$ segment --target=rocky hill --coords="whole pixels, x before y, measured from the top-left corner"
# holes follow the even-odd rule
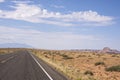
[[[113,49],[112,49],[108,47],[104,47],[103,50],[100,50],[99,53],[120,53],[120,51]]]

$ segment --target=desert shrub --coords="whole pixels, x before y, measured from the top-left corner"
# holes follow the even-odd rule
[[[110,57],[115,57],[119,58],[119,55],[115,54],[114,54]]]
[[[97,54],[96,56],[101,57],[102,55],[101,54]]]
[[[46,58],[49,58],[49,56],[45,55]]]
[[[60,55],[63,57],[67,57],[67,55],[63,54]]]
[[[107,71],[113,71],[120,72],[120,65],[116,65],[118,66],[112,66],[105,69]]]
[[[104,61],[108,59],[107,58],[103,58]]]
[[[118,55],[114,54],[110,57],[116,57]]]
[[[83,73],[86,75],[92,75],[90,76],[94,75],[92,71],[91,71],[88,70]]]
[[[86,55],[78,55],[77,58],[82,57],[86,57]]]
[[[90,57],[91,57],[91,55],[87,56]]]
[[[105,65],[105,63],[103,62],[97,62],[96,61],[95,66],[101,65]]]
[[[88,80],[97,80],[95,78],[91,77],[90,76]]]
[[[60,55],[64,58],[62,59],[72,59],[74,58],[67,55],[63,54]]]
[[[76,80],[83,80],[80,78],[78,79]]]
[[[91,53],[94,55],[96,55],[96,53]]]
[[[94,59],[91,57],[89,58],[87,59]]]

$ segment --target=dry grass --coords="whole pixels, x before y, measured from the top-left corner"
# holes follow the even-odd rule
[[[120,78],[120,72],[114,72],[114,71],[112,72],[106,71],[105,68],[116,65],[120,65],[120,54],[100,54],[88,52],[79,52],[65,51],[45,50],[33,50],[33,51],[35,54],[36,55],[40,58],[47,62],[53,66],[57,69],[61,71],[69,77],[70,79],[75,80],[119,80]],[[85,74],[86,70],[87,71],[91,72],[89,73],[92,74],[94,75]],[[97,63],[101,63],[100,64],[96,66],[95,64]],[[104,62],[104,66],[103,64]]]

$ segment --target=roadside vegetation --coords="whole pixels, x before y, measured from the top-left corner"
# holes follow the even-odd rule
[[[103,62],[97,62],[96,61],[95,66],[101,65],[105,65],[105,63]]]
[[[88,72],[88,70],[83,73],[86,75],[94,76],[92,75],[94,75],[92,71],[89,70]]]
[[[111,71],[120,72],[120,65],[116,65],[118,66],[113,66],[106,68],[106,71]]]
[[[120,78],[120,65],[119,67],[120,63],[120,54],[101,54],[90,52],[71,51],[67,50],[41,50],[37,49],[39,50],[31,50],[34,54],[52,66],[59,71],[65,75],[69,77],[69,79],[74,80],[119,80]],[[117,65],[119,66],[116,66]]]

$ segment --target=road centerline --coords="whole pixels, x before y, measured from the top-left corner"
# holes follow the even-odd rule
[[[4,63],[8,61],[13,58],[15,57],[13,56],[10,57],[4,60],[0,61],[0,63]]]

